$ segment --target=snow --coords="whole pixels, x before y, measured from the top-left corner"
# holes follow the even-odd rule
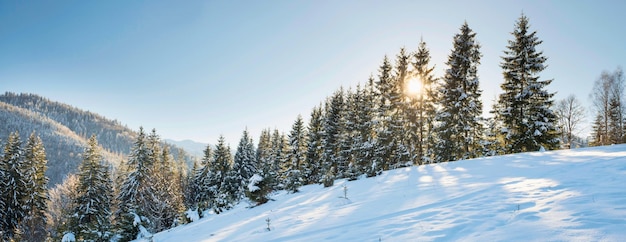
[[[264,179],[260,176],[261,175],[255,174],[249,179],[249,183],[247,187],[249,192],[254,192],[258,190],[260,190],[261,189],[257,186],[256,185]]]
[[[192,210],[190,209],[186,211],[186,215],[189,220],[193,222],[198,221],[200,219],[199,214],[197,210]]]
[[[152,237],[153,241],[411,241],[593,241],[626,241],[626,235],[626,178],[626,144],[582,149],[526,153],[404,168],[385,172],[376,177],[349,182],[342,180],[336,181],[334,186],[327,188],[317,185],[301,187],[301,192],[293,194],[285,192],[274,193],[271,202],[249,209],[244,203],[220,214],[213,214],[198,221],[156,234]],[[344,196],[344,184],[348,193]]]
[[[73,242],[77,240],[75,240],[75,236],[72,232],[64,234],[61,240],[61,242]]]

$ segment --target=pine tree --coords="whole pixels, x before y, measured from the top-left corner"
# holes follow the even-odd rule
[[[437,85],[435,77],[433,76],[434,66],[430,67],[431,55],[423,39],[419,44],[418,50],[413,55],[414,62],[412,62],[413,70],[412,74],[415,79],[413,85],[418,85],[419,89],[416,93],[408,94],[414,96],[409,99],[409,106],[413,109],[409,113],[413,114],[409,119],[408,124],[415,123],[409,127],[411,136],[409,138],[411,145],[414,149],[413,154],[417,164],[429,163],[432,162],[432,156],[431,145],[435,143],[435,138],[433,133],[435,118],[437,111],[436,107],[437,101]]]
[[[244,130],[236,151],[234,158],[233,167],[230,171],[228,177],[231,177],[236,184],[237,188],[235,196],[237,200],[241,199],[245,192],[250,179],[253,175],[257,173],[256,160],[256,156],[254,146],[252,139],[249,135],[247,130]]]
[[[201,161],[201,166],[194,174],[193,183],[192,187],[195,188],[196,196],[193,200],[197,204],[193,204],[197,209],[201,217],[204,211],[211,210],[214,206],[215,199],[217,198],[217,184],[213,184],[214,170],[213,153],[210,145],[207,145],[203,153],[203,157]]]
[[[465,22],[460,29],[460,33],[454,36],[454,47],[446,63],[448,67],[443,78],[443,85],[440,90],[442,111],[435,117],[439,125],[435,128],[438,135],[438,141],[434,148],[437,162],[450,161],[478,157],[482,153],[481,142],[482,131],[481,122],[482,109],[481,94],[477,72],[477,68],[480,63],[481,54],[479,50],[480,46],[475,39],[476,35]]]
[[[396,57],[396,63],[394,67],[394,73],[391,84],[391,92],[387,96],[391,106],[391,113],[387,114],[392,118],[387,123],[392,135],[392,158],[390,161],[390,169],[394,169],[411,165],[411,159],[409,149],[409,140],[407,134],[406,127],[409,122],[407,116],[409,111],[406,99],[406,87],[405,83],[409,80],[409,75],[410,55],[406,52],[405,48],[401,48],[400,51]]]
[[[376,136],[378,120],[377,121],[378,108],[377,110],[378,105],[374,79],[371,75],[360,96],[362,96],[361,100],[356,104],[358,108],[359,121],[356,125],[359,133],[359,138],[355,141],[354,146],[358,149],[356,161],[359,168],[362,169],[362,173],[363,173],[370,177],[375,176],[378,172],[377,166],[380,160],[377,156],[377,145],[378,141]]]
[[[232,166],[233,161],[230,148],[225,142],[225,138],[220,135],[213,159],[214,165],[212,169],[214,170],[214,177],[210,179],[212,180],[211,184],[215,185],[217,193],[216,203],[214,209],[217,214],[232,207],[236,201],[236,194],[238,189],[238,185],[234,179],[227,177],[227,175]]]
[[[268,175],[271,179],[268,180],[272,190],[278,190],[283,189],[283,185],[281,179],[280,168],[282,164],[286,162],[286,156],[288,152],[288,144],[284,135],[280,133],[276,128],[272,133],[270,146],[271,148],[270,157],[268,165]]]
[[[378,82],[376,84],[380,100],[379,103],[377,121],[377,140],[375,158],[372,166],[376,169],[372,173],[377,174],[384,170],[389,170],[391,166],[390,163],[394,159],[393,154],[395,147],[393,133],[391,126],[393,109],[391,102],[395,87],[392,74],[392,66],[387,56],[385,56],[382,64],[379,68]]]
[[[27,170],[23,155],[22,143],[18,133],[16,132],[10,134],[4,148],[4,151],[0,165],[0,218],[0,234],[4,241],[11,240],[20,235],[18,229],[21,221],[26,215],[25,206],[24,202],[27,198],[28,192],[26,185],[28,182],[25,172]]]
[[[289,150],[286,156],[286,161],[282,168],[283,181],[285,190],[293,192],[297,192],[299,187],[304,184],[303,171],[304,165],[306,161],[306,132],[302,118],[299,114],[292,127],[292,129],[288,137],[289,141]]]
[[[547,66],[543,63],[547,60],[542,51],[537,51],[537,46],[544,42],[537,38],[536,31],[529,32],[528,18],[523,13],[516,23],[515,29],[512,33],[514,39],[510,40],[501,65],[504,75],[504,82],[501,86],[503,91],[498,100],[500,108],[496,117],[504,124],[503,132],[506,137],[505,142],[507,153],[513,153],[539,150],[541,146],[546,149],[557,149],[559,144],[556,122],[556,116],[551,109],[553,102],[553,94],[547,92],[546,88],[553,80],[539,80],[539,75]]]
[[[343,89],[338,90],[333,96],[327,100],[326,107],[326,113],[323,125],[323,137],[322,142],[323,150],[320,170],[321,178],[321,182],[326,187],[332,186],[337,176],[338,172],[337,167],[344,162],[340,154],[341,147],[340,146],[340,136],[343,131],[342,128],[342,116],[344,105],[344,96]]]
[[[198,185],[196,179],[195,179],[199,169],[198,165],[199,166],[197,161],[194,161],[193,164],[191,171],[188,172],[185,179],[186,180],[186,184],[184,187],[184,197],[185,205],[188,209],[195,210],[197,209],[198,201],[195,199],[197,199],[198,191]]]
[[[47,220],[45,213],[47,208],[48,196],[47,189],[48,179],[45,175],[47,168],[47,161],[45,149],[40,138],[33,132],[29,138],[24,149],[24,161],[26,169],[24,173],[27,182],[26,187],[26,192],[27,196],[25,201],[23,202],[26,215],[21,223],[20,229],[23,233],[20,239],[26,241],[43,241],[48,236],[45,227]]]
[[[361,148],[364,142],[363,137],[360,132],[360,129],[365,121],[361,119],[362,117],[360,108],[364,107],[363,106],[364,99],[360,84],[357,84],[356,90],[354,92],[350,90],[348,91],[344,114],[345,118],[345,126],[344,137],[342,137],[342,147],[344,147],[345,156],[349,159],[347,161],[348,165],[344,177],[350,180],[356,180],[363,172],[363,168],[358,160],[362,158],[361,152]]]
[[[119,206],[115,216],[117,220],[116,225],[122,240],[129,240],[136,239],[140,226],[148,226],[145,208],[150,197],[154,193],[153,188],[148,185],[149,174],[152,163],[152,152],[150,149],[146,135],[142,127],[140,127],[139,133],[131,151],[128,162],[126,164],[126,169],[127,175],[122,182],[117,199]]]
[[[321,177],[320,173],[320,169],[323,151],[323,119],[324,121],[323,111],[321,105],[320,106],[313,108],[309,122],[308,128],[307,149],[305,167],[302,171],[303,171],[303,176],[305,180],[305,185],[317,183],[320,181]]]
[[[275,171],[274,172],[272,153],[273,154],[271,133],[269,129],[262,130],[256,152],[257,169],[257,173],[250,178],[246,188],[246,196],[253,202],[257,204],[263,204],[269,200],[268,195],[270,193],[274,190],[274,185],[277,179]]]
[[[112,183],[107,166],[103,163],[103,159],[95,135],[92,135],[88,141],[88,145],[83,154],[83,160],[79,167],[77,192],[77,196],[73,202],[75,209],[73,217],[76,221],[75,235],[78,240],[93,241],[106,241],[110,238],[111,220]]]

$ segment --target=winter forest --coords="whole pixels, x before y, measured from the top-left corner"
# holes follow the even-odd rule
[[[490,109],[491,117],[484,117],[478,69],[481,62],[481,47],[475,33],[466,22],[453,37],[451,51],[445,64],[446,70],[442,76],[436,76],[427,43],[420,41],[415,51],[402,48],[394,57],[384,56],[375,76],[354,87],[341,87],[311,110],[307,124],[299,115],[288,132],[269,129],[263,130],[256,143],[245,129],[236,148],[231,150],[222,136],[214,146],[207,146],[202,157],[190,167],[183,159],[175,159],[155,130],[149,131],[140,128],[132,146],[118,149],[130,149],[130,155],[115,168],[103,162],[103,153],[95,136],[91,136],[83,151],[77,173],[67,176],[59,185],[48,187],[46,152],[36,129],[24,143],[16,131],[2,142],[3,148],[0,154],[0,235],[3,241],[127,241],[143,237],[229,209],[242,202],[257,206],[270,201],[272,193],[281,190],[297,193],[301,186],[312,184],[332,185],[336,179],[356,180],[365,177],[374,177],[384,171],[404,167],[523,152],[626,143],[624,90],[625,80],[622,69],[601,72],[590,94],[595,115],[590,140],[579,136],[587,113],[581,102],[575,95],[556,101],[547,88],[553,80],[540,76],[549,61],[541,50],[541,41],[526,16],[522,15],[515,23],[500,65],[503,75],[500,94]]]

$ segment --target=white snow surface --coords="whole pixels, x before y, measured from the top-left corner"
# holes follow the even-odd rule
[[[195,222],[155,234],[152,241],[442,241],[626,241],[626,145],[570,150],[526,153],[404,168],[385,172],[380,176],[349,182],[340,179],[330,188],[314,185],[302,187],[301,192],[293,194],[280,192],[271,196],[274,200],[258,207],[248,208],[245,202],[228,211],[216,215],[212,214]],[[347,198],[344,197],[343,185],[348,187]],[[267,223],[270,218],[270,231]]]

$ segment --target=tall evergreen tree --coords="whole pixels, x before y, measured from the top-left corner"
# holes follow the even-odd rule
[[[312,184],[317,183],[321,180],[320,169],[323,151],[323,123],[324,117],[322,107],[321,105],[313,108],[309,122],[308,129],[307,147],[306,162],[305,161],[306,166],[303,170],[303,176],[305,180],[305,184]]]
[[[358,149],[356,161],[362,172],[368,176],[374,176],[378,173],[377,165],[381,159],[377,158],[377,137],[378,111],[377,107],[379,106],[375,87],[375,80],[371,75],[360,96],[362,96],[361,100],[357,104],[356,103],[359,117],[357,125],[359,136],[354,145]]]
[[[193,200],[194,204],[192,205],[197,209],[200,216],[203,216],[203,212],[211,209],[214,207],[214,203],[217,197],[217,184],[212,180],[214,176],[214,171],[213,152],[210,145],[208,145],[203,152],[203,156],[201,162],[200,168],[195,169],[194,175],[192,183],[192,187],[195,191],[195,197]]]
[[[333,96],[328,99],[326,105],[326,113],[323,125],[323,138],[322,142],[323,150],[320,170],[321,178],[321,182],[326,187],[332,186],[338,174],[338,166],[344,165],[344,161],[340,155],[340,136],[343,131],[342,122],[343,117],[342,116],[344,105],[344,96],[343,89],[340,90],[335,92]]]
[[[413,90],[414,93],[408,93],[412,96],[409,100],[409,105],[411,108],[409,122],[411,131],[406,133],[410,134],[410,143],[414,150],[412,153],[417,164],[430,163],[432,160],[431,153],[431,145],[435,143],[435,139],[433,131],[435,121],[437,98],[437,85],[435,77],[433,76],[434,66],[430,66],[431,55],[423,39],[419,44],[418,50],[413,55],[413,60],[412,64],[413,70],[412,74],[414,79],[411,81],[418,82],[411,85],[418,85],[418,90]],[[404,85],[409,85],[409,82]]]
[[[443,78],[443,85],[440,90],[442,111],[435,117],[439,125],[435,128],[439,138],[435,147],[436,161],[450,161],[478,157],[482,152],[480,145],[482,131],[481,122],[482,108],[481,93],[477,71],[481,56],[479,49],[479,45],[475,39],[476,35],[465,22],[460,29],[460,33],[454,36],[453,49],[446,63],[448,67]]]
[[[45,149],[40,138],[34,132],[31,133],[24,149],[24,160],[26,171],[24,172],[28,184],[26,184],[27,192],[27,196],[24,202],[25,216],[21,224],[20,229],[23,233],[20,239],[26,241],[41,241],[45,240],[47,233],[45,227],[47,219],[45,213],[47,209],[48,195],[47,189],[48,179],[45,175],[47,168],[47,161]]]
[[[243,196],[250,179],[253,175],[257,173],[255,148],[252,139],[249,135],[247,130],[244,130],[236,151],[234,158],[233,164],[233,168],[229,172],[228,178],[229,176],[235,184],[237,189],[235,195],[237,201]]]
[[[115,215],[116,219],[116,225],[122,240],[131,240],[136,239],[140,226],[148,226],[145,208],[144,206],[149,202],[149,198],[154,194],[153,187],[149,186],[148,183],[150,168],[152,165],[152,154],[143,127],[140,128],[137,138],[131,150],[128,161],[126,165],[127,176],[123,179],[117,199],[119,206]]]
[[[393,111],[391,102],[395,86],[393,80],[392,71],[393,67],[386,55],[379,69],[378,81],[376,83],[379,100],[378,114],[376,120],[377,125],[376,136],[377,138],[376,149],[373,162],[370,173],[377,174],[384,170],[389,170],[394,150],[395,150],[393,133],[391,129],[392,115],[391,115]]]
[[[111,235],[111,220],[112,181],[109,174],[108,167],[103,163],[103,159],[97,141],[96,136],[92,135],[88,141],[88,145],[83,154],[83,160],[79,167],[78,177],[77,196],[73,202],[75,209],[73,217],[76,221],[75,235],[77,240],[94,241],[108,241]]]
[[[394,67],[394,73],[391,84],[391,93],[386,95],[391,107],[388,114],[391,118],[386,124],[392,135],[392,152],[390,162],[390,169],[407,166],[411,164],[411,160],[409,148],[410,143],[407,134],[408,133],[406,129],[410,121],[408,120],[409,106],[407,100],[405,83],[409,80],[410,75],[409,70],[411,56],[407,53],[405,48],[401,48],[396,57],[396,63]]]
[[[363,115],[359,114],[363,111],[358,109],[361,108],[364,101],[360,84],[357,84],[356,90],[352,91],[348,89],[344,113],[345,119],[345,127],[342,139],[342,144],[344,155],[347,159],[347,167],[344,173],[344,177],[350,180],[355,180],[363,173],[363,169],[358,161],[362,157],[360,154],[362,146],[364,142],[360,133],[360,129],[365,121],[361,119]]]
[[[18,227],[26,214],[24,203],[28,196],[28,191],[26,185],[29,183],[25,174],[27,169],[23,155],[22,143],[18,133],[16,132],[10,134],[4,148],[4,151],[0,165],[0,218],[0,233],[2,240],[6,241],[14,239],[19,233]]]
[[[274,191],[276,182],[278,178],[275,170],[274,169],[273,150],[272,145],[272,137],[269,129],[264,129],[261,133],[257,147],[256,154],[256,164],[257,170],[256,174],[251,177],[246,188],[246,195],[250,200],[252,202],[258,204],[262,204],[268,201],[268,194]]]
[[[220,136],[214,153],[213,164],[212,168],[214,172],[214,177],[210,179],[212,180],[211,184],[215,184],[217,193],[216,203],[214,208],[214,212],[218,213],[231,208],[237,200],[236,195],[238,191],[238,184],[232,179],[227,179],[227,175],[232,166],[233,160],[230,148],[226,143],[224,136]]]
[[[528,19],[523,13],[518,20],[512,33],[514,39],[510,40],[501,65],[504,76],[504,82],[501,86],[503,91],[498,100],[500,109],[496,116],[503,124],[503,132],[506,137],[505,142],[507,153],[513,153],[539,150],[541,146],[546,149],[557,149],[559,144],[558,133],[556,123],[556,116],[551,109],[553,102],[554,93],[550,93],[545,89],[553,80],[541,80],[539,75],[546,67],[545,62],[547,58],[537,48],[543,41],[539,40],[535,31],[530,32]]]
[[[306,161],[306,132],[302,118],[299,114],[292,127],[291,131],[288,136],[289,142],[289,149],[281,172],[285,190],[293,192],[297,192],[299,187],[304,184],[303,171],[304,165]]]

